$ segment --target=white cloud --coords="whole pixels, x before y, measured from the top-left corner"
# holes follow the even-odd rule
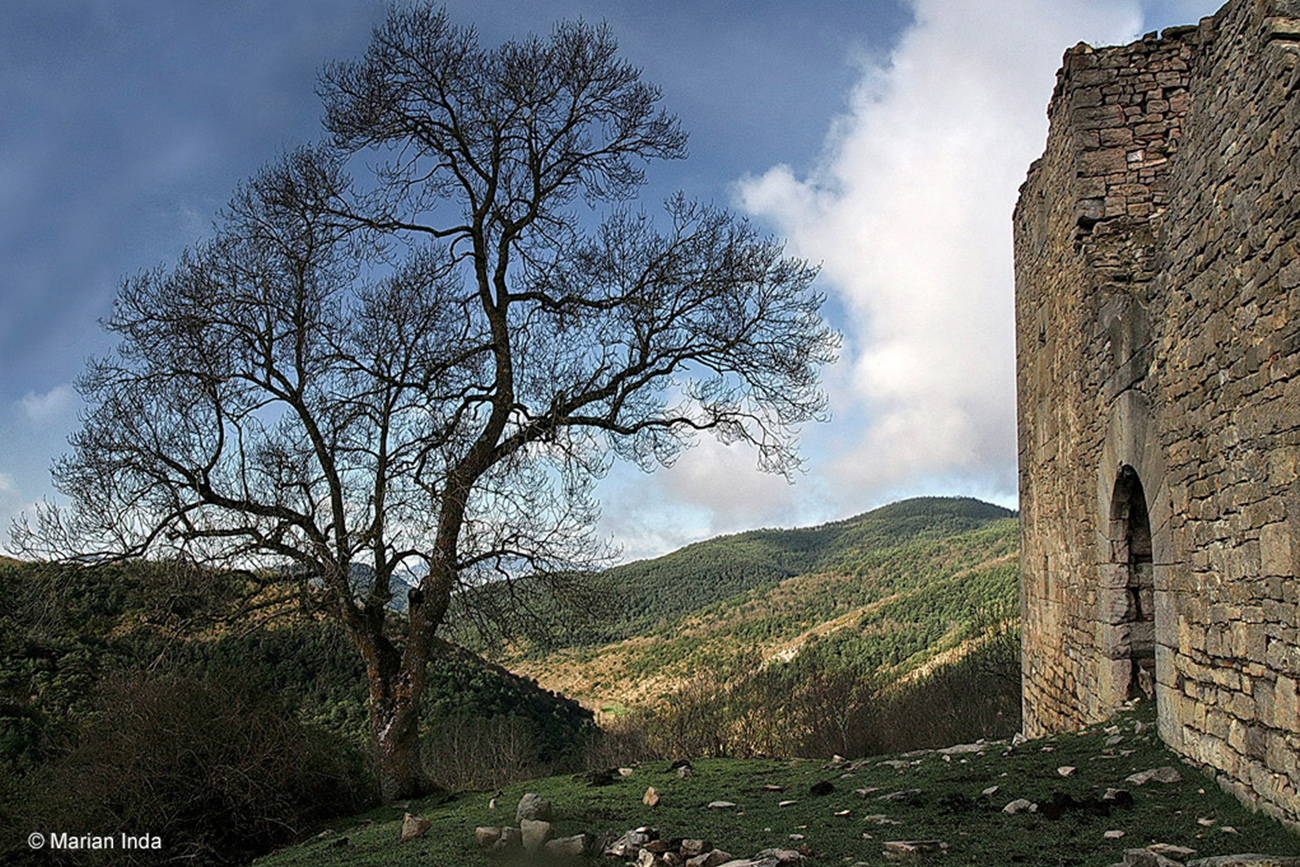
[[[851,368],[849,387],[837,390],[837,415],[862,418],[862,426],[827,459],[823,473],[867,500],[882,492],[929,487],[936,478],[962,480],[971,490],[1015,492],[1013,287],[1010,214],[1029,163],[1042,153],[1046,132],[1045,109],[1064,50],[1081,40],[1097,43],[1123,42],[1141,29],[1141,11],[1136,0],[1068,0],[1046,4],[1032,0],[916,0],[914,23],[885,63],[866,61],[848,114],[832,126],[820,166],[803,178],[784,165],[736,185],[741,208],[770,222],[789,239],[792,252],[823,263],[823,279],[837,293],[848,315],[845,361]]]
[[[46,392],[40,394],[30,391],[19,401],[19,405],[26,420],[35,425],[42,426],[58,421],[67,422],[78,404],[79,399],[72,385],[65,383],[56,386]]]

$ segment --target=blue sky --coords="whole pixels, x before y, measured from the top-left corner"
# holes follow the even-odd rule
[[[627,58],[664,90],[664,103],[691,133],[689,160],[655,167],[646,196],[653,202],[676,190],[737,209],[789,240],[790,251],[823,264],[821,287],[831,297],[827,312],[846,337],[843,359],[825,376],[835,420],[804,431],[808,472],[793,485],[755,472],[753,456],[703,441],[671,470],[649,475],[618,467],[602,485],[603,531],[633,556],[659,553],[696,539],[750,527],[804,524],[843,517],[900,497],[927,493],[968,494],[1015,506],[1015,468],[1010,211],[1027,166],[1042,150],[1047,102],[1063,50],[1076,42],[1115,43],[1212,13],[1219,3],[1193,0],[663,0],[533,0],[451,0],[448,11],[491,44],[573,17],[609,21]],[[100,328],[122,276],[173,260],[184,247],[202,239],[236,184],[287,147],[319,137],[320,106],[313,89],[323,62],[360,55],[386,6],[370,0],[231,0],[203,3],[145,0],[8,0],[0,11],[0,399],[0,540],[12,517],[52,494],[47,472],[77,423],[79,401],[71,385],[88,358],[110,348]]]

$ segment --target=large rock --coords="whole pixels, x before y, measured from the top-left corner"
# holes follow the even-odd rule
[[[421,837],[426,834],[431,826],[431,822],[428,820],[409,813],[404,814],[400,835],[400,842],[404,842]]]
[[[501,827],[482,826],[475,828],[475,840],[479,848],[486,848],[496,843],[501,837],[502,831]]]
[[[538,819],[523,819],[520,823],[520,829],[523,848],[527,851],[540,851],[552,835],[552,827],[550,822]]]
[[[589,852],[592,846],[593,839],[590,834],[583,833],[566,837],[553,839],[545,843],[544,850],[553,855],[574,857],[581,856]]]
[[[553,805],[549,800],[535,793],[527,793],[521,798],[516,811],[516,822],[521,822],[525,819],[548,821],[553,821]]]

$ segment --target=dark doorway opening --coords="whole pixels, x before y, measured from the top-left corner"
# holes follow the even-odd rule
[[[1125,575],[1119,636],[1120,640],[1119,656],[1128,660],[1128,670],[1116,685],[1120,701],[1142,697],[1155,699],[1155,595],[1152,538],[1146,498],[1140,478],[1131,466],[1125,465],[1120,470],[1112,498],[1111,521],[1113,560]]]

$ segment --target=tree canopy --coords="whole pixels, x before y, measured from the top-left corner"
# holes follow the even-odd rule
[[[393,9],[362,59],[327,65],[320,79],[327,139],[287,154],[239,187],[209,238],[175,262],[125,279],[106,326],[120,339],[116,352],[91,362],[78,385],[90,409],[53,475],[70,508],[42,510],[14,536],[28,551],[188,557],[229,564],[286,566],[344,624],[367,664],[372,722],[386,794],[396,798],[418,787],[414,720],[435,635],[457,591],[525,576],[563,576],[600,557],[593,486],[617,457],[649,469],[671,462],[700,432],[754,446],[762,469],[791,473],[798,425],[825,412],[818,371],[834,357],[838,338],[820,317],[814,269],[727,211],[674,196],[659,219],[633,204],[648,162],[685,156],[686,136],[638,71],[620,59],[608,29],[575,22],[488,50],[435,6]],[[395,574],[411,583],[407,618],[389,617]],[[355,581],[358,564],[374,577]]]

